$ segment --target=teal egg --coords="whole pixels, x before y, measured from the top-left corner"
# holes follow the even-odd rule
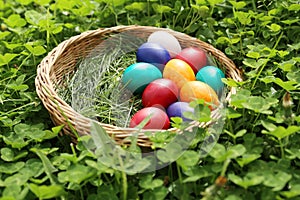
[[[133,64],[126,68],[124,72],[123,73],[122,80],[122,84],[133,93],[136,94],[141,94],[147,85],[153,81],[157,79],[162,78],[162,74],[160,70],[155,66],[149,63],[142,62],[138,62]]]
[[[201,81],[207,84],[213,88],[219,97],[221,95],[224,87],[224,85],[221,79],[224,78],[225,78],[225,74],[217,67],[213,66],[205,66],[198,71],[196,75],[196,79],[199,81]]]

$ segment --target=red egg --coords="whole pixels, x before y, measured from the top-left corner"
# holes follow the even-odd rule
[[[189,64],[193,70],[195,74],[203,67],[206,66],[207,62],[206,52],[201,49],[196,47],[187,47],[189,48],[184,48],[175,58],[182,60]]]
[[[179,90],[176,84],[171,80],[162,78],[163,79],[159,79],[155,80],[148,85],[145,89],[142,95],[142,103],[144,107],[152,107],[150,106],[158,107],[162,107],[166,108],[171,104],[177,101],[178,99],[179,94]]]
[[[167,114],[161,109],[154,107],[147,107],[140,110],[136,113],[133,116],[130,122],[130,123],[129,127],[132,128],[136,127],[148,117],[149,117],[149,119],[145,126],[141,128],[146,129],[168,129],[170,126],[170,122]]]

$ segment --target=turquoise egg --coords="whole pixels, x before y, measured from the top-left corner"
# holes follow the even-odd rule
[[[155,66],[149,63],[142,62],[138,62],[131,65],[124,70],[122,77],[122,84],[133,93],[136,94],[141,94],[147,85],[153,81],[157,79],[162,78],[162,74],[160,70]]]
[[[224,86],[224,84],[221,79],[224,78],[225,78],[225,74],[217,67],[213,66],[205,66],[198,71],[196,75],[196,79],[199,81],[201,81],[207,84],[213,88],[219,97],[222,93]]]

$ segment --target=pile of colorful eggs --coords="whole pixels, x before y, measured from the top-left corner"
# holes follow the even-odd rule
[[[151,34],[148,38],[147,42],[141,45],[136,52],[136,62],[125,69],[122,78],[122,84],[135,95],[141,95],[143,108],[141,109],[132,116],[129,126],[134,127],[138,126],[143,120],[147,121],[142,129],[168,129],[170,126],[170,119],[173,117],[180,117],[184,120],[188,120],[182,114],[187,111],[193,112],[193,108],[189,107],[190,102],[196,99],[202,99],[209,104],[211,109],[219,105],[219,98],[222,93],[224,85],[221,79],[225,77],[224,73],[218,68],[214,66],[208,65],[208,58],[206,54],[202,49],[195,47],[182,48],[178,40],[172,35],[164,31],[158,31]]]

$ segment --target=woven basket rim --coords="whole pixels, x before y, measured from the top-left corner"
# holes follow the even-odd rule
[[[184,33],[182,33],[166,28],[161,28],[149,26],[145,26],[133,25],[125,26],[118,26],[86,31],[78,35],[73,36],[57,45],[56,47],[51,50],[38,66],[36,80],[35,78],[36,91],[43,104],[48,111],[53,122],[57,125],[64,124],[66,125],[63,130],[64,133],[74,136],[74,131],[70,125],[71,124],[74,126],[76,131],[80,132],[84,132],[84,134],[88,134],[87,130],[90,126],[86,122],[92,120],[83,116],[77,112],[58,95],[53,82],[54,80],[59,82],[59,77],[55,74],[55,70],[60,72],[65,70],[71,70],[74,66],[64,65],[58,66],[63,59],[69,59],[73,61],[71,58],[64,57],[66,53],[71,56],[73,52],[69,49],[76,45],[86,42],[89,40],[114,33],[118,33],[131,30],[147,30],[154,31],[163,30],[169,32],[177,37],[189,37],[191,41],[204,46],[203,50],[207,53],[213,56],[227,68],[226,73],[229,73],[230,77],[236,81],[242,81],[242,73],[236,66],[231,59],[230,59],[222,52],[211,45],[196,38],[194,38]],[[100,125],[112,135],[117,136],[115,133],[123,135],[118,143],[122,143],[122,139],[124,139],[127,134],[133,131],[137,131],[139,129],[126,127],[122,128],[109,124],[100,123]],[[138,145],[143,146],[150,146],[151,144],[146,136],[145,139],[142,132],[140,136],[144,140]],[[226,97],[226,101],[229,101],[232,94],[236,93],[236,88],[231,87]],[[144,132],[155,131],[173,131],[177,129],[171,128],[167,130],[144,130]],[[71,118],[76,118],[77,122],[73,122]]]

